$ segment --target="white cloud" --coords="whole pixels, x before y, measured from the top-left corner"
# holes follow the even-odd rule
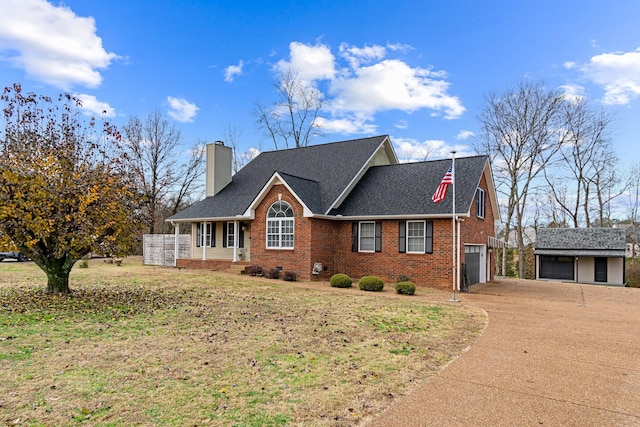
[[[398,43],[387,43],[387,47],[389,50],[396,51],[407,52],[414,49],[411,45]]]
[[[238,65],[234,65],[228,66],[225,70],[225,76],[224,80],[229,83],[233,82],[234,79],[236,75],[241,75],[243,70],[244,62],[240,60]]]
[[[116,113],[114,108],[109,105],[108,103],[97,100],[96,96],[84,94],[76,94],[74,95],[82,101],[82,108],[83,112],[87,115],[99,117],[106,117],[110,118],[115,117]]]
[[[366,46],[362,48],[351,46],[346,43],[342,43],[339,48],[341,56],[349,62],[351,68],[357,68],[364,63],[369,63],[375,60],[379,60],[385,57],[386,53],[386,48],[378,45],[370,46]]]
[[[605,91],[603,102],[608,105],[622,105],[627,104],[640,95],[640,48],[635,51],[619,53],[608,53],[597,55],[591,58],[589,62],[582,67],[584,74],[593,82],[603,87]]]
[[[371,123],[368,123],[368,118],[347,117],[335,119],[327,119],[319,116],[316,120],[317,125],[325,132],[330,133],[355,134],[373,134],[377,132],[377,126]]]
[[[275,67],[277,71],[282,72],[290,70],[297,74],[298,77],[306,82],[311,82],[315,80],[332,79],[335,74],[335,58],[328,46],[322,44],[308,45],[298,42],[291,42],[289,46],[290,50],[290,60],[279,60]]]
[[[566,84],[568,85],[563,85],[558,88],[562,91],[565,99],[571,103],[579,101],[585,98],[585,90],[583,86],[572,84]]]
[[[446,71],[437,71],[430,68],[414,67],[397,58],[387,58],[391,54],[401,54],[411,49],[411,46],[399,44],[355,46],[343,42],[339,47],[339,57],[334,56],[329,46],[321,43],[311,45],[293,41],[289,46],[289,57],[278,61],[274,67],[275,72],[294,71],[303,85],[321,91],[320,95],[325,102],[323,112],[331,116],[321,119],[324,129],[345,133],[371,133],[377,129],[373,122],[376,114],[387,111],[398,110],[410,113],[419,110],[429,110],[430,115],[443,117],[447,119],[456,119],[464,113],[465,108],[459,98],[450,94],[450,83],[446,81],[447,75]],[[399,120],[399,127],[404,125]]]
[[[410,126],[409,125],[408,121],[404,120],[398,120],[394,125],[396,128],[401,129],[406,129]]]
[[[457,152],[455,157],[465,157],[473,154],[467,146],[457,145],[451,145],[442,140],[427,140],[421,141],[411,138],[393,138],[393,143],[400,162],[416,162],[428,160],[432,160],[446,158],[451,158],[453,149]]]
[[[37,80],[66,90],[75,85],[90,87],[98,87],[102,81],[102,76],[98,70],[107,68],[118,57],[115,53],[107,52],[102,45],[102,39],[97,36],[95,21],[92,17],[79,17],[67,6],[55,6],[43,0],[2,0],[2,14],[4,18],[0,27],[0,58],[25,71],[28,76]]]
[[[465,130],[461,130],[456,137],[457,140],[466,140],[476,135],[475,134],[475,133],[471,131]]]
[[[168,95],[167,100],[169,107],[168,115],[175,120],[179,122],[193,122],[197,113],[199,109],[195,104],[189,102],[185,99],[181,98],[175,98]]]
[[[343,77],[335,80],[332,84],[332,92],[336,96],[330,107],[335,111],[358,111],[374,114],[378,112],[392,110],[399,110],[410,112],[420,109],[427,109],[443,112],[446,118],[451,119],[460,117],[465,110],[459,98],[447,94],[450,84],[440,78],[442,73],[434,73],[427,69],[416,67],[411,67],[404,62],[394,59],[386,59],[370,66],[355,69],[355,77]]]
[[[395,147],[398,157],[401,162],[417,162],[444,157],[441,154],[442,150],[450,152],[445,141],[439,140],[429,140],[421,141],[411,138],[394,138],[393,143]]]
[[[564,63],[563,66],[565,69],[573,69],[575,68],[577,64],[576,63],[571,61],[568,61]]]

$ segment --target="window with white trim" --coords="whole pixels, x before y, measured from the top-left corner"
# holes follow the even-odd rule
[[[375,222],[359,222],[359,252],[375,252]]]
[[[233,248],[235,243],[235,223],[233,222],[227,222],[226,225],[226,247],[231,248]]]
[[[398,253],[412,253],[429,254],[433,253],[433,221],[427,220],[408,220],[408,221],[399,221],[398,238]]]
[[[425,221],[407,221],[407,253],[425,253]]]
[[[277,201],[269,207],[267,214],[267,224],[266,244],[267,248],[280,249],[293,249],[294,245],[294,226],[293,209],[287,202],[281,201]]]
[[[476,195],[476,216],[479,218],[485,218],[486,205],[485,192],[482,188],[477,188]]]
[[[215,223],[204,222],[202,223],[196,223],[196,247],[215,247]]]

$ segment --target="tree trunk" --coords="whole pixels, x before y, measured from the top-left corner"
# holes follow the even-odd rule
[[[47,286],[47,294],[63,294],[70,293],[69,282],[69,278],[72,265],[70,267],[64,259],[50,259],[45,261],[44,268],[40,266],[46,274],[48,279]]]

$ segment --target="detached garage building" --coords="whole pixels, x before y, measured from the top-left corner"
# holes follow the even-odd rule
[[[625,230],[613,228],[585,228],[581,229],[559,228],[544,228],[538,230],[535,249],[536,267],[536,279],[543,280],[553,280],[614,285],[625,285],[625,257],[626,239]]]

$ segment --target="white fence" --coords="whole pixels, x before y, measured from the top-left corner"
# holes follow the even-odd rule
[[[175,257],[175,234],[145,234],[143,237],[143,265],[156,265],[173,266]],[[186,258],[190,258],[190,240],[191,236],[188,234],[180,234],[178,237],[178,258],[182,259]]]

